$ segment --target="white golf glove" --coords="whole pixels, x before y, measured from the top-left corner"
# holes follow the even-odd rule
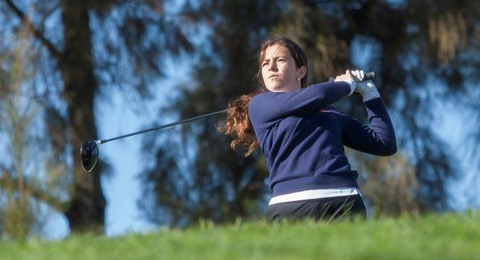
[[[366,80],[368,81],[358,82],[357,82],[355,90],[356,93],[360,93],[362,95],[363,99],[364,102],[380,97],[380,95],[375,85],[371,80]]]
[[[365,75],[364,71],[362,70],[352,70],[351,73],[354,77],[356,82],[360,82],[364,79]]]

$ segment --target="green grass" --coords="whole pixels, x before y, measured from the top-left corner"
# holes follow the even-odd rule
[[[0,259],[42,259],[51,260],[60,259],[65,260],[112,259],[227,259],[348,259],[480,259],[480,212],[469,212],[464,214],[431,215],[417,218],[411,217],[362,221],[337,222],[332,224],[308,222],[270,224],[262,222],[237,223],[233,225],[215,226],[207,222],[195,227],[184,230],[172,229],[165,229],[149,234],[132,234],[114,238],[102,236],[74,236],[61,241],[48,242],[35,239],[22,243],[4,242],[0,244]]]

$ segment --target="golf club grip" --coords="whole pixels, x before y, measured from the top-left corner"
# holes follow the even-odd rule
[[[370,72],[365,73],[363,80],[359,81],[356,82],[361,82],[369,80],[374,80],[376,76],[375,72],[374,71],[370,71]],[[335,81],[335,78],[334,77],[330,77],[329,80],[331,82]]]
[[[365,75],[363,80],[361,81],[374,80],[376,76],[374,71],[370,71],[372,72],[367,72]]]

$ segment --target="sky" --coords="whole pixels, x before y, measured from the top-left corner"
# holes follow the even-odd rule
[[[433,123],[435,133],[450,146],[451,152],[459,159],[458,163],[459,167],[458,171],[462,177],[457,180],[452,180],[448,188],[450,196],[450,201],[452,208],[458,211],[468,210],[470,208],[480,208],[480,196],[477,191],[480,184],[480,176],[478,176],[479,168],[475,167],[476,163],[471,161],[471,152],[472,147],[467,146],[466,138],[468,137],[468,133],[474,125],[466,124],[470,115],[453,102],[445,104],[442,100],[438,100],[438,104],[435,108],[437,117]]]
[[[158,132],[155,131],[109,142],[99,146],[101,158],[107,159],[112,168],[113,176],[102,177],[102,187],[107,201],[106,214],[106,235],[112,237],[132,233],[144,233],[158,229],[158,227],[148,223],[141,215],[140,211],[136,204],[142,195],[141,184],[138,177],[145,162],[142,157],[141,144],[144,135],[152,135]],[[158,109],[167,105],[169,100],[175,92],[175,87],[182,82],[189,73],[190,68],[186,60],[175,62],[166,62],[166,77],[155,84],[153,98],[143,104],[145,109],[138,113],[138,107],[130,106],[122,93],[114,92],[110,95],[112,102],[106,103],[96,107],[99,118],[97,124],[100,129],[99,134],[99,139],[107,139],[153,127],[165,124],[181,120],[176,118],[162,118],[162,122],[154,122],[158,117]],[[162,129],[158,131],[173,131],[176,126],[170,128]]]

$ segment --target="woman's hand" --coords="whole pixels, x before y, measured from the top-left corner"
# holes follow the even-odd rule
[[[379,93],[375,85],[371,80],[366,80],[368,81],[358,82],[357,81],[355,92],[359,93],[362,95],[363,99],[364,102],[376,98],[380,97]]]
[[[350,70],[347,70],[345,74],[342,74],[336,77],[334,81],[336,82],[341,81],[347,82],[349,86],[351,91],[350,92],[348,95],[350,96],[354,91],[356,87],[356,80],[354,76],[351,72]]]
[[[355,81],[355,77],[352,74],[350,70],[346,70],[346,73],[344,74],[338,75],[335,79],[334,81],[336,82],[339,81],[344,81],[346,82]]]

